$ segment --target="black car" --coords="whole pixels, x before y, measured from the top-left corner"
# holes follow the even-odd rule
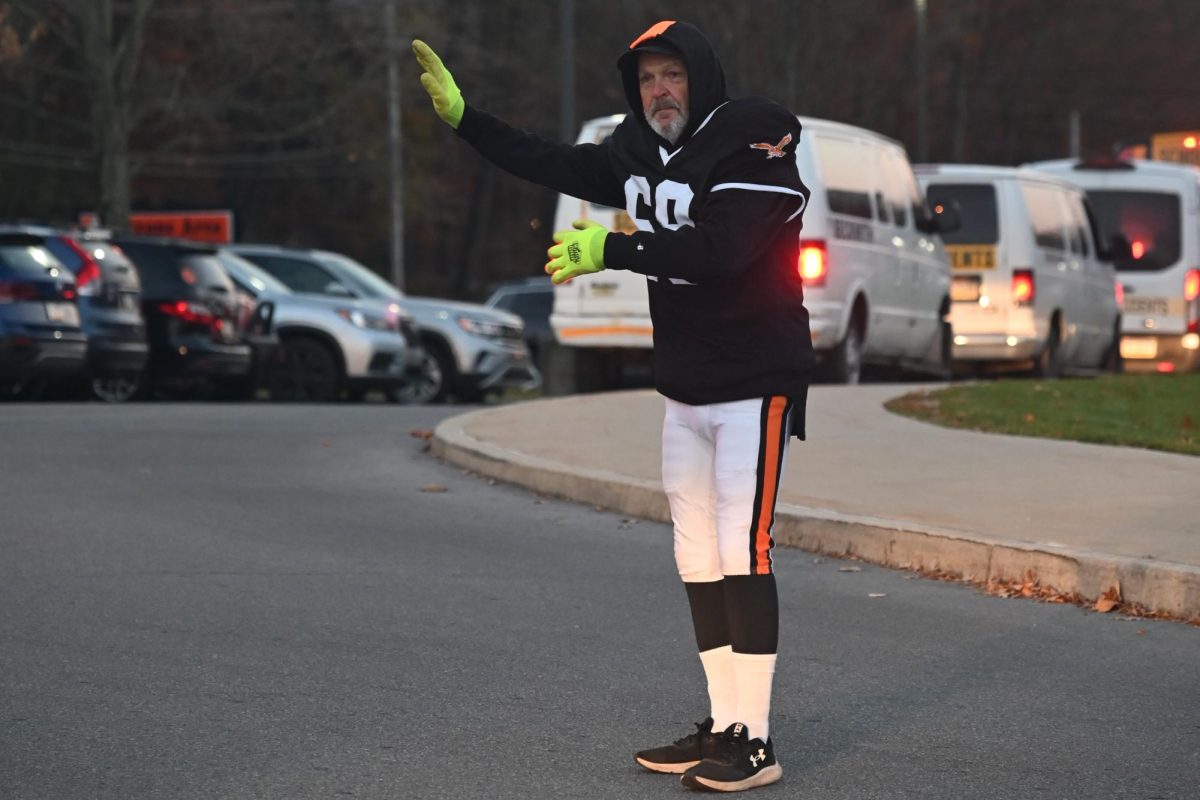
[[[0,233],[0,396],[12,398],[32,397],[47,383],[78,375],[83,370],[87,353],[87,338],[81,327],[74,278],[44,245],[41,237],[19,232]]]
[[[556,341],[550,321],[554,300],[554,286],[549,276],[542,275],[509,281],[498,285],[483,304],[489,307],[496,308],[519,316],[524,324],[524,335],[532,360],[539,369],[545,370],[544,356],[546,349]]]
[[[278,340],[271,329],[272,304],[263,302],[247,314],[232,281],[217,258],[215,249],[198,243],[120,235],[112,240],[135,263],[142,285],[142,312],[146,322],[150,353],[148,372],[150,390],[159,396],[203,399],[220,394],[246,399],[252,396],[259,376],[278,348]]]
[[[86,385],[88,393],[100,400],[119,403],[134,397],[142,385],[148,353],[145,326],[140,307],[140,285],[136,269],[120,250],[109,241],[107,234],[96,232],[69,232],[33,226],[22,229],[26,233],[39,237],[44,246],[74,275],[81,326],[88,339],[87,368],[78,381]]]

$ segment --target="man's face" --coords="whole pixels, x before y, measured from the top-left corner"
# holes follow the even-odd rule
[[[662,137],[675,144],[686,127],[688,119],[688,78],[686,66],[682,60],[676,57],[653,53],[644,53],[639,56],[638,75],[640,94],[645,116],[652,129]]]

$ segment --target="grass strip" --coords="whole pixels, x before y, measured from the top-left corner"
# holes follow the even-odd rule
[[[920,391],[889,401],[885,407],[896,413],[953,428],[1144,448],[1200,456],[1200,374],[1179,375],[1124,375],[1062,380],[1001,380],[985,383],[957,385],[931,391]]]

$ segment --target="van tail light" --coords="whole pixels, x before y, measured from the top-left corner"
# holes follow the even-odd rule
[[[1116,303],[1119,309],[1123,309],[1125,297],[1125,289],[1123,284],[1119,281],[1114,281],[1114,292]]]
[[[75,277],[77,291],[80,296],[94,296],[99,292],[101,281],[101,269],[95,258],[87,250],[74,240],[68,237],[62,237],[61,241],[81,259],[81,265]]]
[[[1187,307],[1185,311],[1186,317],[1186,325],[1188,333],[1200,333],[1200,302],[1196,302],[1200,295],[1200,269],[1189,269],[1185,275],[1184,284],[1184,297]]]
[[[826,245],[824,240],[801,240],[798,261],[798,270],[804,286],[819,287],[825,285],[828,269],[828,257]]]
[[[15,302],[35,300],[39,298],[39,291],[37,285],[32,283],[18,282],[8,282],[0,281],[0,304]]]
[[[1017,269],[1013,271],[1011,289],[1013,303],[1018,306],[1028,306],[1033,304],[1035,297],[1035,283],[1033,271],[1029,269]]]

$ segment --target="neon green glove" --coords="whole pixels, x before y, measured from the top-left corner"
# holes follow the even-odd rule
[[[573,222],[573,230],[555,231],[553,238],[556,244],[547,250],[550,260],[545,267],[546,273],[551,275],[553,284],[560,284],[577,276],[598,272],[605,269],[603,258],[605,238],[610,234],[605,227],[596,222],[588,220],[577,220]]]
[[[420,82],[431,98],[436,112],[440,118],[456,130],[464,114],[465,104],[462,95],[452,76],[435,52],[421,40],[413,40],[412,48],[419,64],[424,71],[420,78]]]

